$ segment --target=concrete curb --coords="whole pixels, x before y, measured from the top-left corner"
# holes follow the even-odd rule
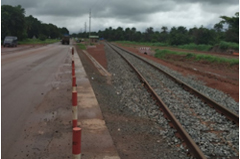
[[[75,53],[73,57],[75,65],[75,72],[77,88],[78,106],[77,104],[78,110],[78,121],[77,125],[81,127],[82,131],[82,144],[81,149],[82,155],[81,153],[82,158],[109,159],[120,159],[112,140],[111,136],[109,132],[103,119],[102,113],[91,85],[89,80],[83,67],[80,59],[74,46]]]

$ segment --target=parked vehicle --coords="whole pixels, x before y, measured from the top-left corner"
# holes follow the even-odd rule
[[[6,46],[17,47],[18,42],[18,38],[14,36],[6,36],[3,43],[3,46],[6,47]]]

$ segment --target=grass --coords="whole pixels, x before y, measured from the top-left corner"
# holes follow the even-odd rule
[[[140,42],[126,41],[117,41],[115,42],[127,45],[137,45],[152,46],[170,46],[168,44],[164,43],[157,42],[157,43],[144,42]]]
[[[239,50],[239,44],[237,43],[229,42],[221,41],[219,44],[220,49],[226,50],[229,49]]]
[[[173,51],[164,49],[162,50],[156,49],[155,52],[156,52],[154,56],[158,58],[164,59],[167,55],[184,55],[182,54],[186,55],[184,53],[180,52]]]
[[[77,44],[80,49],[82,50],[86,50],[86,46],[84,44],[78,43],[80,44]]]
[[[115,41],[118,43],[125,45],[136,45],[153,46],[170,47],[178,48],[182,49],[191,50],[206,51],[210,51],[211,48],[213,48],[213,45],[200,44],[198,45],[194,43],[186,44],[184,45],[172,46],[166,43],[162,43],[158,42],[154,43],[146,42],[140,42],[124,41]],[[220,48],[220,49],[225,50],[230,49],[239,50],[239,45],[240,44],[236,43],[222,41],[218,44]]]
[[[177,46],[178,48],[190,50],[195,50],[204,51],[208,51],[214,46],[210,45],[200,44],[199,45],[192,43],[188,44],[182,45]]]
[[[231,58],[217,57],[217,56],[201,54],[196,54],[184,52],[179,52],[167,50],[161,50],[157,49],[155,50],[156,52],[154,56],[158,58],[164,59],[168,56],[166,55],[176,55],[185,56],[186,59],[190,59],[190,58],[196,61],[205,61],[215,63],[224,63],[232,65],[239,64],[239,59]]]
[[[182,45],[176,46],[172,46],[166,43],[157,42],[155,43],[143,42],[139,42],[123,41],[117,41],[117,43],[120,43],[126,45],[137,45],[152,46],[170,47],[175,47],[183,49],[192,50],[207,51],[208,51],[213,47],[212,45],[208,45],[202,44],[198,45],[193,43]]]
[[[61,41],[58,39],[47,39],[43,41],[38,39],[24,39],[26,40],[18,41],[18,44],[48,44],[55,43]]]

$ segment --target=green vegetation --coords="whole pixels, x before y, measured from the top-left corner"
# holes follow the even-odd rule
[[[168,44],[164,43],[157,42],[153,43],[147,42],[142,42],[128,41],[117,41],[115,42],[120,43],[126,45],[137,45],[152,46],[170,46]]]
[[[156,52],[154,56],[158,58],[164,59],[164,57],[165,59],[167,55],[181,55],[179,56],[183,55],[187,55],[189,53],[179,52],[173,51],[164,49],[162,50],[156,49],[155,52]]]
[[[219,43],[219,47],[224,50],[229,49],[239,50],[239,44],[238,43],[228,42],[222,41]]]
[[[167,50],[161,50],[157,49],[155,50],[156,52],[154,56],[158,58],[164,59],[169,55],[177,55],[183,57],[187,58],[185,59],[190,59],[190,58],[197,61],[206,61],[216,63],[226,63],[231,65],[238,64],[239,64],[239,59],[231,58],[226,58],[209,55],[201,54],[196,54],[184,52],[179,52]]]
[[[157,42],[158,43],[153,43],[152,46],[160,46],[164,47],[169,46],[167,43],[163,43]]]
[[[204,60],[210,62],[225,63],[227,63],[231,65],[238,64],[239,64],[239,59],[231,58],[232,59],[228,58],[218,57],[210,55],[196,54],[192,57],[194,57],[196,61]]]
[[[40,39],[44,41],[45,39],[49,38],[53,39],[60,38],[64,34],[69,34],[69,32],[67,28],[63,27],[64,28],[59,28],[55,25],[50,23],[51,24],[47,24],[43,23],[36,18],[35,19],[32,15],[26,16],[25,15],[25,9],[20,6],[21,5],[16,6],[6,5],[2,5],[1,8],[1,38],[2,42],[3,40],[6,36],[17,36],[18,40],[22,40],[35,37]]]
[[[115,42],[120,43],[126,45],[135,45],[150,46],[160,46],[164,47],[169,46],[167,43],[153,42],[141,42],[127,41],[117,41]]]
[[[213,46],[212,45],[200,44],[199,45],[192,43],[188,44],[182,45],[177,46],[178,48],[190,50],[194,50],[205,51],[209,51]]]
[[[173,46],[169,45],[166,43],[155,42],[155,43],[146,42],[142,42],[126,41],[115,41],[118,43],[125,45],[138,45],[149,46],[153,46],[170,47],[176,47],[182,49],[191,50],[206,51],[210,51],[211,48],[213,48],[213,45],[202,44],[198,44],[198,45],[194,43],[187,44],[181,45],[176,46],[176,45]],[[221,41],[219,44],[217,44],[220,48],[220,49],[224,50],[231,49],[237,50],[239,49],[239,45],[238,43],[230,42]]]
[[[81,50],[86,50],[86,46],[85,45],[80,43],[81,44],[77,44]]]
[[[239,11],[234,16],[230,17],[226,16],[220,16],[220,22],[216,23],[212,28],[208,28],[203,26],[197,27],[187,28],[183,26],[174,26],[170,28],[163,26],[159,28],[161,26],[157,26],[155,31],[153,27],[149,27],[142,31],[138,31],[135,27],[129,28],[130,27],[124,28],[120,26],[116,28],[109,27],[104,30],[99,30],[98,32],[94,32],[91,34],[95,34],[104,39],[110,41],[117,41],[126,45],[134,44],[138,45],[151,46],[165,46],[178,47],[184,49],[191,49],[203,51],[207,51],[213,47],[221,44],[221,48],[229,48],[238,50],[235,45],[231,45],[225,46],[222,41],[239,44]],[[81,37],[88,38],[88,33],[86,32],[75,34],[71,34],[75,37]]]
[[[44,40],[36,39],[25,39],[21,41],[18,41],[18,44],[48,44],[55,43],[61,41],[58,39],[48,39]]]

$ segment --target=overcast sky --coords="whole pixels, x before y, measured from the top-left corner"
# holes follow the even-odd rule
[[[89,22],[89,15],[90,7],[92,12],[91,25],[91,30],[94,31],[103,30],[109,27],[116,28],[119,26],[123,28],[134,27],[139,31],[145,31],[146,28],[153,27],[156,32],[156,30],[160,31],[162,26],[167,26],[169,30],[174,26],[184,26],[188,28],[204,26],[210,28],[221,20],[219,17],[223,15],[232,17],[235,13],[239,11],[239,0],[1,0],[1,5],[6,4],[14,6],[20,5],[26,10],[26,16],[32,15],[44,23],[51,23],[56,25],[59,27],[66,27],[72,33],[77,33],[81,31],[85,31],[85,21],[86,23],[88,32]]]

